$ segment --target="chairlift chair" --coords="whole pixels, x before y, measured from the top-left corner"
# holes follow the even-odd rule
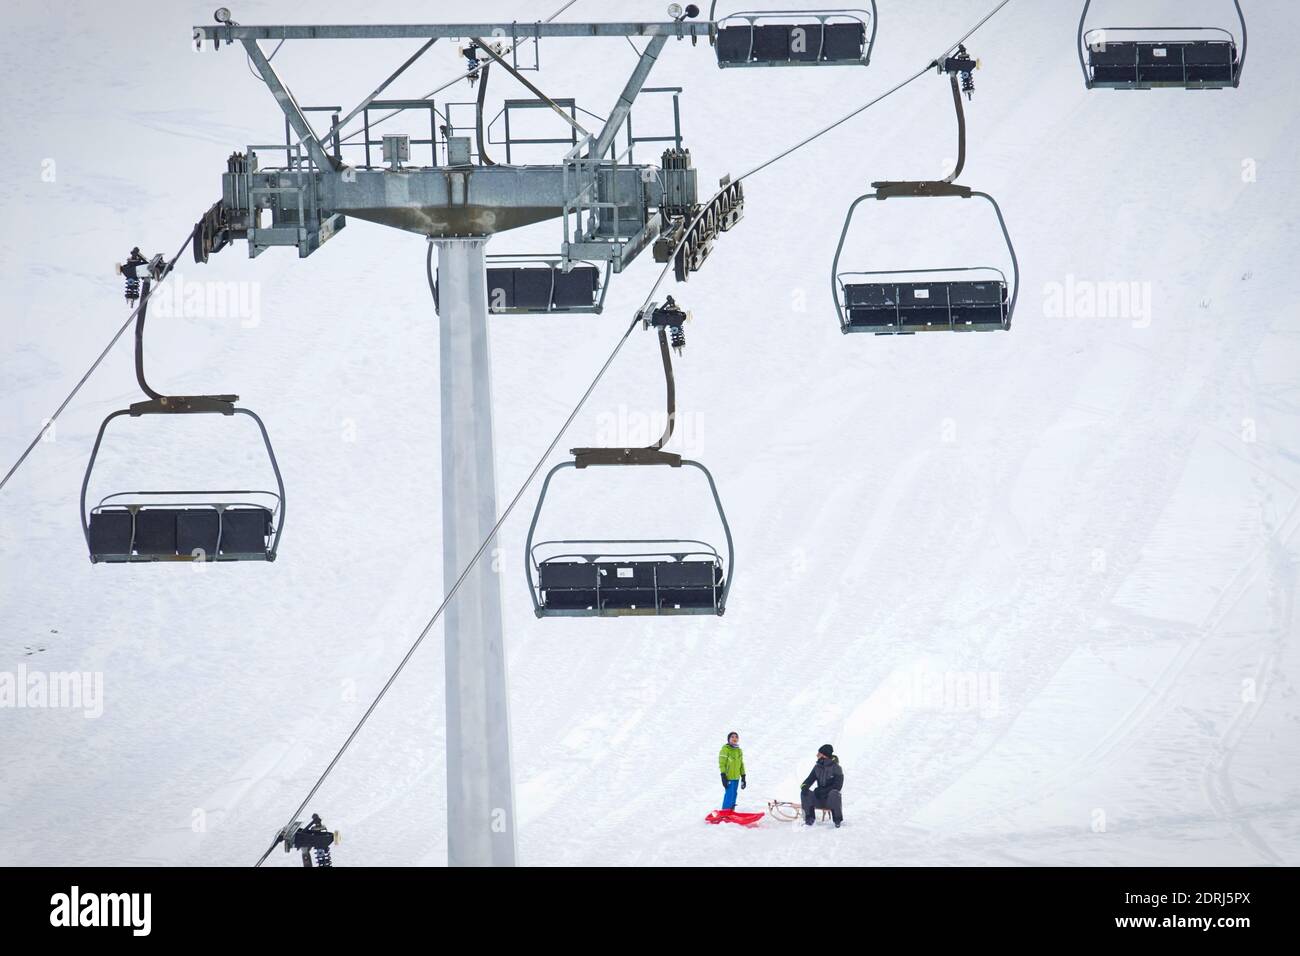
[[[573,264],[566,270],[560,257],[540,255],[489,255],[486,276],[488,311],[492,314],[598,314],[602,312],[611,272],[611,263],[606,262],[603,279],[597,265],[585,261]],[[433,288],[436,309],[438,305],[438,284],[435,278]]]
[[[685,314],[669,299],[665,306],[651,305],[641,316],[645,328],[656,328],[667,386],[668,421],[662,438],[646,448],[574,448],[572,461],[561,462],[547,472],[525,541],[525,570],[536,617],[577,617],[723,615],[734,573],[734,544],[713,476],[703,464],[662,450],[672,434],[675,420],[675,385],[672,372],[671,349],[685,343],[679,335]],[[629,466],[692,467],[705,475],[726,538],[726,558],[710,543],[691,539],[565,539],[534,542],[538,522],[553,478],[562,470]]]
[[[958,159],[953,173],[941,181],[874,181],[873,192],[858,197],[849,207],[832,263],[832,296],[843,333],[904,334],[933,331],[978,331],[1009,330],[1020,286],[1018,261],[1001,209],[991,195],[956,183],[965,164],[965,118],[961,93],[973,94],[972,74],[979,62],[970,57],[962,46],[952,55],[935,62],[937,70],[949,76],[958,123]],[[995,266],[968,266],[840,271],[840,259],[855,212],[865,199],[917,198],[982,198],[993,207],[1012,262],[1012,280],[1009,285],[1005,271]]]
[[[1216,27],[1113,27],[1085,29],[1091,0],[1085,0],[1078,28],[1078,55],[1087,88],[1132,89],[1177,88],[1182,90],[1238,88],[1246,57],[1247,43],[1246,21],[1239,0],[1233,0],[1241,30],[1240,52],[1235,37],[1230,30]],[[1119,40],[1111,39],[1117,33],[1128,35],[1149,34],[1148,38]],[[1201,34],[1201,38],[1181,40],[1169,39],[1176,34],[1182,36]]]
[[[758,11],[740,11],[715,20],[716,0],[710,9],[711,35],[720,68],[869,65],[875,41],[877,20],[875,0],[871,0],[871,9],[829,9]]]
[[[237,407],[238,395],[165,396],[152,389],[145,379],[143,361],[143,332],[151,286],[167,272],[157,256],[148,279],[144,279],[136,315],[135,358],[137,381],[149,399],[110,413],[101,424],[83,478],[80,499],[81,521],[91,563],[127,563],[169,561],[275,561],[283,528],[285,509],[285,485],[263,420],[250,409]],[[108,426],[118,418],[180,414],[246,415],[257,424],[277,483],[277,490],[187,490],[119,492],[108,495],[88,510],[87,495],[91,476]]]

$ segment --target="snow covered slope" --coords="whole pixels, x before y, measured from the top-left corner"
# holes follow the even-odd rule
[[[939,176],[955,150],[947,84],[932,75],[746,182],[747,214],[688,285],[670,289],[695,315],[678,381],[683,450],[714,471],[737,539],[736,583],[724,619],[535,621],[522,575],[522,544],[535,495],[504,527],[500,558],[508,637],[520,860],[526,864],[1300,864],[1300,713],[1295,606],[1300,515],[1300,329],[1292,268],[1298,221],[1293,5],[1250,3],[1251,56],[1239,91],[1085,92],[1074,53],[1076,5],[1015,0],[968,44],[980,58],[965,182],[999,197],[1020,254],[1024,288],[1010,335],[841,337],[829,299],[829,267],[846,206],[875,179]],[[270,566],[89,565],[74,502],[100,419],[136,397],[128,342],[121,343],[0,497],[0,671],[102,673],[103,716],[72,709],[0,708],[0,864],[250,864],[308,789],[441,598],[436,329],[420,238],[355,221],[309,260],[280,249],[250,261],[241,242],[202,267],[180,260],[184,282],[243,282],[244,305],[152,322],[149,349],[154,384],[177,391],[235,391],[268,421],[290,493],[281,560]],[[215,198],[228,152],[281,138],[282,115],[236,50],[190,53],[188,27],[212,15],[204,3],[45,4],[16,0],[0,39],[6,98],[0,180],[1,462],[7,468],[126,314],[112,266],[133,246],[169,252]],[[650,83],[683,86],[682,122],[702,183],[746,170],[909,75],[980,18],[988,0],[881,2],[877,58],[869,70],[717,70],[710,49],[670,42]],[[446,860],[442,648],[436,630],[312,805],[346,836],[339,863],[438,864]],[[513,494],[644,296],[657,267],[646,257],[614,283],[603,317],[495,319],[493,326],[500,501]],[[211,487],[267,480],[255,434],[238,422],[126,422],[106,451],[91,494],[199,480]],[[670,534],[717,538],[704,488],[685,475],[637,475],[559,485],[541,529],[568,536],[622,533],[621,518]],[[750,777],[741,808],[794,797],[818,745],[833,742],[846,769],[846,828],[716,828],[702,822],[719,798],[714,755],[729,729],[741,732]],[[943,264],[1002,255],[983,210],[864,208],[849,256],[862,263]],[[646,441],[663,401],[655,345],[639,335],[627,347],[562,446]],[[275,63],[304,104],[353,104],[418,43],[286,44]],[[604,114],[635,60],[624,40],[545,45],[543,87]],[[241,22],[376,22],[471,17],[464,4],[237,3]],[[440,44],[388,94],[420,96],[460,69],[452,44]],[[660,17],[658,0],[579,1],[565,17]],[[1153,3],[1152,19],[1229,24],[1229,3]],[[558,249],[558,223],[494,238],[490,252]],[[473,19],[534,20],[552,4],[475,3]],[[1137,283],[1132,303],[1097,315],[1087,296],[1108,283]],[[662,125],[667,112],[647,99],[637,125]],[[526,93],[494,76],[493,99]]]

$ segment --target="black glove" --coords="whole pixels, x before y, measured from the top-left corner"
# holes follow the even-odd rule
[[[729,782],[725,773],[720,773],[722,784],[725,789],[728,786]]]
[[[745,789],[747,785],[746,776],[742,774],[740,789]]]

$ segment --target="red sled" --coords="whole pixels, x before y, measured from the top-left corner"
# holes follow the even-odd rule
[[[715,810],[706,817],[706,822],[710,824],[732,823],[748,827],[757,826],[764,816],[762,812],[740,812],[733,810]]]

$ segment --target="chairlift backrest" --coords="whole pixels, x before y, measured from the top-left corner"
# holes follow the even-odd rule
[[[598,266],[588,263],[578,263],[566,271],[554,257],[505,255],[490,256],[486,274],[488,310],[491,314],[601,314],[612,267],[607,262],[603,281]],[[433,285],[435,308],[438,309],[438,284],[435,277]]]
[[[710,33],[720,68],[869,65],[876,34],[876,2],[871,0],[871,9],[828,9],[753,11],[739,11],[714,21],[715,0],[709,16],[714,28]]]
[[[92,562],[190,561],[274,560],[275,516],[279,502],[273,492],[207,492],[199,494],[224,497],[263,495],[276,498],[276,507],[268,507],[250,500],[227,500],[223,503],[187,507],[172,503],[151,503],[146,495],[167,493],[140,493],[110,496],[140,498],[140,502],[110,504],[103,502],[91,510],[87,535]]]
[[[1079,60],[1087,88],[1134,89],[1178,88],[1183,89],[1221,89],[1239,86],[1246,55],[1248,37],[1244,15],[1239,0],[1233,0],[1241,30],[1239,51],[1237,39],[1230,30],[1219,27],[1169,26],[1139,26],[1092,28],[1086,26],[1091,0],[1085,0],[1079,23],[1077,43]]]

